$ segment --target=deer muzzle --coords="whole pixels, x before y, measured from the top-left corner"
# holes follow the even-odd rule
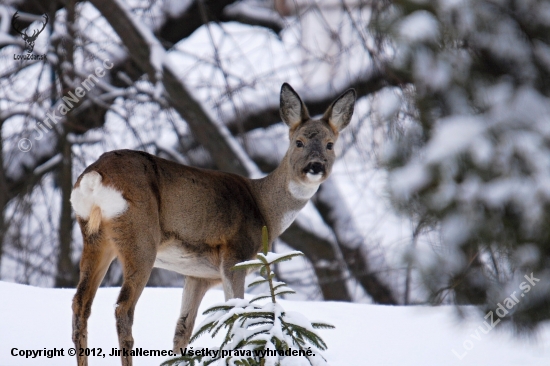
[[[304,169],[304,173],[309,173],[315,175],[320,174],[324,174],[325,172],[325,166],[323,163],[319,162],[310,162]]]

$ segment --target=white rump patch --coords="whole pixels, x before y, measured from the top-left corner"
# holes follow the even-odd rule
[[[123,198],[122,193],[111,187],[105,186],[101,183],[102,178],[99,173],[92,171],[83,176],[78,187],[72,191],[70,200],[73,208],[78,216],[84,219],[88,219],[93,206],[96,205],[101,209],[101,214],[103,218],[108,219],[118,216],[124,212],[128,207],[127,201]]]
[[[321,183],[306,184],[298,183],[291,179],[288,186],[289,191],[294,198],[302,200],[309,200],[317,191]],[[307,174],[309,179],[309,175],[313,174]]]

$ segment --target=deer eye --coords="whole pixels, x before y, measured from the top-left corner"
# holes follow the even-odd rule
[[[299,148],[303,147],[304,145],[302,141],[298,140],[296,142],[296,146]]]
[[[332,150],[334,145],[332,142],[329,142],[326,147],[328,150]]]

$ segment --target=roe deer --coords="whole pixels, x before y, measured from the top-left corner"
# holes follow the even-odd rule
[[[73,301],[73,336],[79,366],[87,365],[87,358],[80,355],[79,348],[87,348],[87,323],[95,294],[111,262],[116,256],[122,265],[123,281],[117,301],[115,313],[120,350],[131,350],[133,346],[132,327],[135,306],[148,280],[153,267],[168,269],[186,276],[179,320],[177,321],[173,343],[174,351],[187,346],[192,332],[199,305],[206,291],[215,284],[222,282],[226,300],[237,297],[243,298],[246,272],[230,270],[237,263],[252,259],[261,249],[262,226],[267,226],[270,243],[287,228],[330,173],[335,159],[333,147],[341,130],[349,124],[355,104],[355,91],[350,89],[335,100],[320,120],[312,120],[304,104],[296,92],[286,83],[281,87],[280,112],[282,119],[289,127],[290,146],[279,166],[270,174],[260,179],[249,179],[233,174],[189,167],[139,151],[119,150],[104,154],[81,174],[74,186],[70,199],[82,232],[84,244],[80,267],[80,280]],[[121,353],[122,365],[132,365],[132,358]]]

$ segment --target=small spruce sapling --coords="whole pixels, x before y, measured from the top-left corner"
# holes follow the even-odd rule
[[[220,361],[226,365],[255,366],[302,365],[304,358],[313,366],[328,365],[320,352],[328,347],[314,329],[327,329],[335,327],[325,323],[308,321],[301,313],[285,311],[276,299],[279,295],[296,293],[283,282],[275,281],[271,266],[276,263],[289,260],[304,253],[297,251],[282,254],[268,253],[268,238],[267,229],[264,225],[262,231],[263,253],[258,253],[256,259],[237,264],[233,269],[240,270],[259,269],[261,277],[257,277],[248,287],[268,283],[270,294],[260,294],[250,300],[240,299],[231,299],[225,303],[213,306],[205,311],[204,315],[210,314],[192,337],[191,342],[207,332],[214,337],[223,330],[225,331],[222,344],[208,355],[193,353],[166,361],[162,366],[191,365],[209,365]],[[257,301],[269,299],[272,300],[260,306]]]

